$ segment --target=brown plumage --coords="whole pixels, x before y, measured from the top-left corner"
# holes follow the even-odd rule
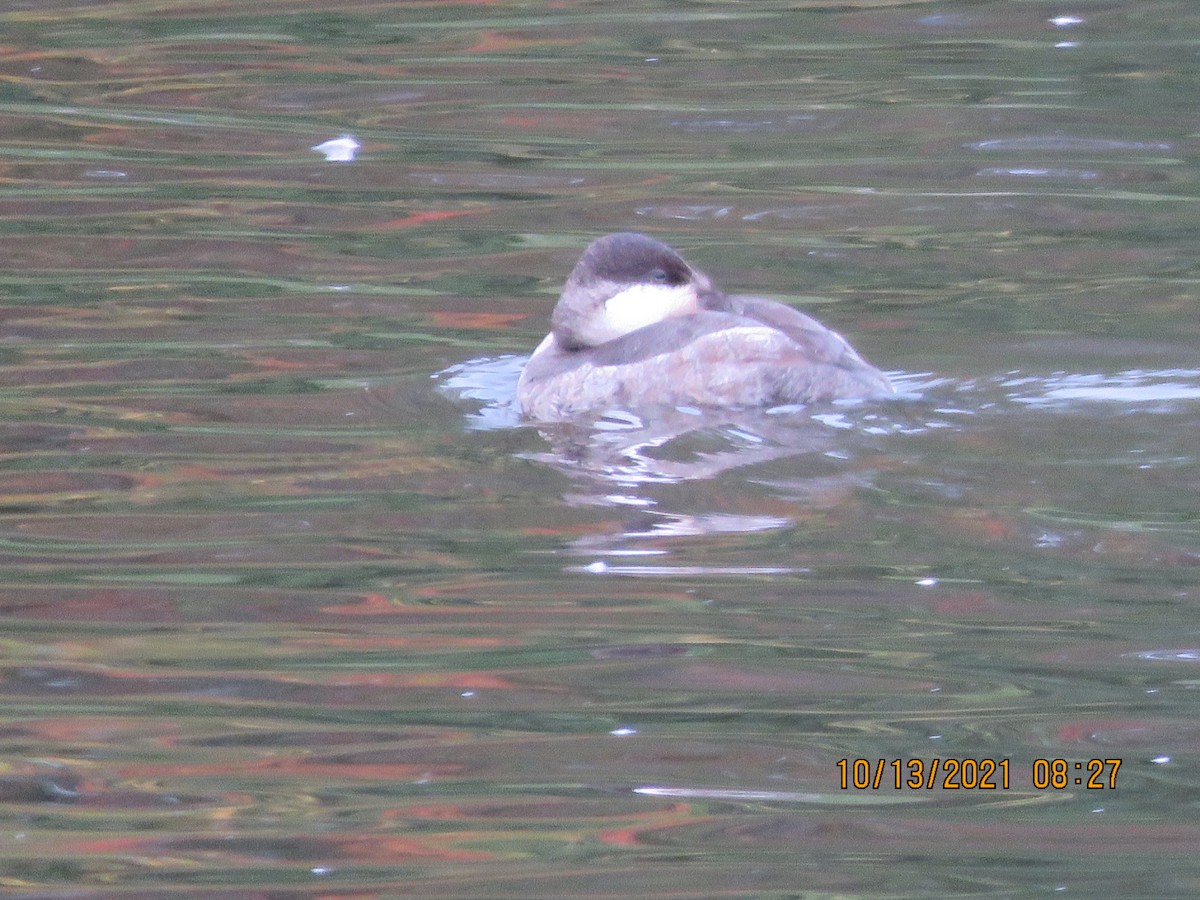
[[[841,336],[793,308],[769,299],[726,294],[667,245],[638,233],[616,233],[601,238],[589,245],[570,275],[552,316],[552,330],[532,354],[518,383],[518,402],[525,415],[538,420],[560,420],[616,408],[633,410],[655,405],[729,408],[797,404],[894,393],[887,376],[865,361]]]

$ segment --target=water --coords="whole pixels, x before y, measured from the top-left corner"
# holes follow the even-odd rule
[[[1179,3],[582,4],[250,4],[20,4],[2,12],[0,320],[0,706],[0,885],[17,897],[604,896],[1195,896],[1197,830],[1197,427],[1200,423],[1194,9]],[[634,227],[670,242],[727,288],[794,301],[842,330],[902,387],[895,401],[728,415],[611,416],[591,426],[526,426],[510,406],[516,377],[579,250],[597,234]]]

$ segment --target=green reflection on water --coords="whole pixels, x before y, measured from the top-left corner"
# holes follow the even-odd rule
[[[984,895],[1181,896],[1195,894],[1195,558],[1195,361],[1195,175],[1190,164],[1195,64],[1187,7],[1148,1],[1084,10],[1079,28],[1056,28],[1038,4],[510,4],[257,5],[228,0],[6,10],[0,222],[9,270],[0,276],[0,546],[2,811],[11,840],[0,849],[0,883],[12,888],[124,897],[133,891],[269,888],[421,896]],[[492,371],[461,398],[446,370],[531,349],[542,336],[557,287],[589,237],[631,227],[668,239],[725,285],[813,307],[912,388],[894,407],[823,411],[821,442],[758,418],[608,457],[587,432],[559,442],[528,427],[467,428],[470,414],[513,388]],[[839,792],[836,759],[1010,758],[1023,777],[1009,791]],[[1123,758],[1116,791],[1033,791],[1025,778],[1032,758]],[[1056,377],[1130,373],[1183,393],[1125,405],[1056,397]],[[310,147],[349,131],[365,146],[355,164],[327,164]],[[649,475],[729,459],[742,463],[697,477]]]

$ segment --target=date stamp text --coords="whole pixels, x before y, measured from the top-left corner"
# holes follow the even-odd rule
[[[844,758],[836,762],[840,790],[1009,790],[1017,769],[1008,758],[933,757],[928,759]],[[1118,758],[1075,760],[1056,758],[1035,758],[1030,765],[1028,785],[1037,790],[1063,790],[1074,787],[1089,790],[1115,790],[1122,760]]]

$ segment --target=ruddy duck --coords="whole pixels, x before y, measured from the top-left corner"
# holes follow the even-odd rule
[[[551,331],[534,351],[521,374],[517,389],[518,404],[526,416],[547,422],[610,409],[635,409],[652,405],[728,408],[794,404],[891,394],[895,391],[885,375],[868,363],[838,334],[788,305],[762,298],[726,294],[670,247],[643,234],[625,232],[607,235],[589,244],[570,275],[552,314]]]

